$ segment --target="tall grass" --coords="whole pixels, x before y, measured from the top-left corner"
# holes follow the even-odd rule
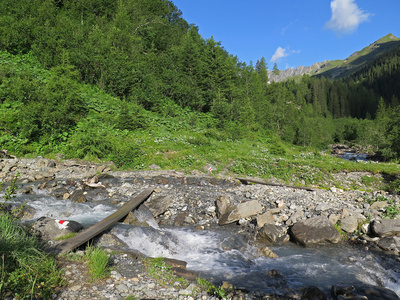
[[[102,279],[108,276],[110,271],[109,264],[109,256],[103,249],[96,247],[88,246],[86,250],[86,253],[87,265],[89,269],[89,274],[92,280]]]
[[[42,251],[41,246],[35,238],[29,235],[16,219],[9,215],[0,212],[0,253],[1,257],[0,284],[0,297],[3,298],[10,296],[16,299],[31,299],[35,298],[50,299],[56,287],[60,286],[62,282],[61,270],[58,269],[57,264],[54,258]]]

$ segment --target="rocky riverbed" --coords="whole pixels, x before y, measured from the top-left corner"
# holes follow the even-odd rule
[[[344,190],[332,186],[328,189],[305,190],[291,187],[256,184],[244,184],[235,178],[202,173],[186,174],[182,172],[157,170],[157,165],[151,171],[129,172],[112,171],[112,166],[81,163],[74,161],[57,161],[40,158],[28,159],[5,158],[0,160],[0,181],[10,182],[19,173],[19,193],[34,194],[42,191],[65,201],[88,202],[104,199],[120,206],[145,189],[150,187],[154,189],[152,197],[144,203],[158,226],[193,228],[200,231],[222,226],[233,226],[250,243],[258,246],[261,254],[273,258],[274,254],[268,247],[292,242],[309,247],[322,244],[351,242],[365,248],[382,251],[397,258],[400,249],[400,222],[394,211],[400,203],[399,195],[390,195],[382,191]],[[217,299],[199,288],[194,280],[195,276],[188,271],[179,273],[188,278],[189,286],[184,288],[177,285],[162,285],[145,272],[140,254],[126,251],[126,245],[111,230],[96,240],[99,246],[119,251],[111,256],[113,270],[110,277],[100,282],[91,282],[87,279],[85,266],[76,262],[60,261],[65,271],[67,285],[61,288],[55,299],[126,299],[129,295],[141,299]],[[279,295],[261,294],[248,291],[237,291],[228,297],[232,299],[327,299],[398,299],[391,291],[377,287],[356,290],[333,288],[332,297],[314,287],[305,287],[300,290],[287,291]],[[340,182],[342,187],[358,185],[362,187],[362,178],[369,176],[379,179],[380,174],[354,173],[339,173],[333,175],[335,183]],[[31,220],[35,213],[28,203],[21,216],[23,220]],[[139,226],[149,226],[133,214],[124,221]],[[347,235],[344,239],[335,228],[335,223]],[[386,219],[391,212],[395,219]],[[373,298],[374,294],[381,298]]]

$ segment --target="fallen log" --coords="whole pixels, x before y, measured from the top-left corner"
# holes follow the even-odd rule
[[[259,184],[267,185],[271,186],[284,187],[296,189],[300,189],[310,191],[315,191],[316,189],[308,187],[299,186],[295,186],[280,184],[271,183],[265,182],[258,180],[247,178],[237,178],[241,183],[246,184],[252,183]]]
[[[152,188],[148,188],[124,205],[117,211],[101,221],[82,231],[76,235],[66,240],[55,245],[48,249],[50,253],[51,252],[55,254],[60,255],[67,253],[80,246],[86,242],[102,232],[123,218],[131,211],[138,206],[152,194],[153,190]]]

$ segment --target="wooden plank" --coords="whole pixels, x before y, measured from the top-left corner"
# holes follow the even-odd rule
[[[82,231],[76,235],[60,243],[55,245],[48,250],[55,254],[61,255],[67,253],[80,246],[86,242],[102,232],[123,218],[131,211],[142,203],[146,199],[152,194],[154,188],[148,188],[124,205],[117,211],[101,221]]]
[[[265,182],[258,180],[247,178],[236,178],[240,181],[245,184],[252,183],[267,185],[271,186],[284,187],[296,189],[301,189],[309,191],[315,191],[316,189],[308,187],[298,186],[294,186],[279,184]]]

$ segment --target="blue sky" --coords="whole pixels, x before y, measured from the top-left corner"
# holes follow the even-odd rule
[[[183,13],[182,17],[189,23],[197,26],[202,37],[207,39],[212,36],[217,41],[231,54],[238,57],[239,62],[254,63],[259,59],[264,56],[271,71],[276,61],[279,69],[295,68],[299,66],[308,66],[324,60],[344,59],[356,51],[365,47],[382,37],[390,33],[400,38],[400,0],[246,0],[171,0]]]

